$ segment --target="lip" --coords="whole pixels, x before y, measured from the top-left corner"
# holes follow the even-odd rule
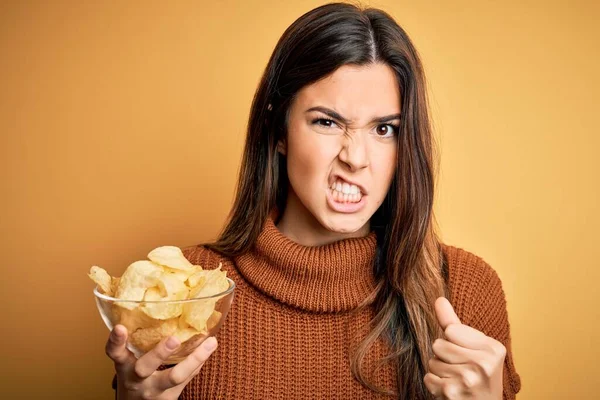
[[[363,195],[360,201],[356,203],[340,203],[334,200],[332,196],[332,189],[327,189],[327,202],[330,208],[335,211],[342,213],[353,213],[357,212],[361,210],[366,206],[367,200],[367,195]]]
[[[356,185],[359,189],[361,192],[363,196],[368,194],[368,192],[364,186],[356,182],[354,182],[338,174],[334,174],[331,179],[329,183],[330,188],[333,183],[333,182],[337,181],[338,178],[350,184]]]

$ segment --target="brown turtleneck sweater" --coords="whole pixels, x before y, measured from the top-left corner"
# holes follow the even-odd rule
[[[354,378],[349,365],[350,337],[374,317],[373,307],[369,306],[358,312],[353,312],[374,288],[373,265],[377,238],[373,231],[367,237],[346,239],[318,247],[307,247],[294,242],[278,231],[272,216],[267,220],[252,252],[229,259],[200,246],[185,249],[184,253],[191,262],[207,269],[216,268],[222,261],[222,267],[237,284],[234,301],[226,320],[217,336],[220,345],[196,376],[185,388],[180,399],[185,400],[212,399],[366,399],[384,398],[365,388]],[[449,262],[449,277],[450,301],[462,322],[502,342],[508,348],[503,372],[504,386],[504,399],[514,399],[521,386],[519,376],[514,367],[505,297],[498,274],[481,258],[457,247],[443,246]],[[395,389],[394,371],[388,366],[368,375],[369,379],[381,387]],[[373,371],[374,361],[386,355],[384,342],[379,341],[368,355],[364,365],[366,371]]]

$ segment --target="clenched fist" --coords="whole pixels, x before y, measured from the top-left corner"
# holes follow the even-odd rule
[[[438,321],[444,331],[445,339],[436,339],[433,344],[434,357],[429,360],[429,371],[424,378],[424,382],[428,390],[438,399],[449,399],[502,400],[503,391],[502,380],[503,365],[506,354],[506,347],[498,341],[471,327],[462,324],[449,301],[443,297],[436,299],[435,308]]]

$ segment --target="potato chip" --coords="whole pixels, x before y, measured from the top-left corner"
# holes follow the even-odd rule
[[[183,305],[184,306],[182,315],[187,323],[199,331],[208,331],[208,321],[215,310],[215,306],[220,297],[216,297]],[[226,271],[221,271],[221,263],[218,268],[211,270],[205,270],[201,271],[205,280],[203,284],[195,287],[190,290],[190,298],[197,298],[213,296],[226,291],[229,287],[229,283],[226,278]]]
[[[111,280],[111,296],[114,296],[115,292],[116,293],[120,279],[119,277],[112,277]]]
[[[184,306],[182,315],[187,323],[198,331],[203,332],[207,332],[207,322],[215,308],[216,300],[213,298],[200,300],[190,303],[186,303]]]
[[[206,276],[205,272],[201,270],[201,271],[196,272],[188,277],[187,280],[187,285],[191,288],[204,285],[206,281]]]
[[[144,304],[140,307],[141,311],[150,317],[155,319],[164,320],[177,317],[182,313],[182,304],[164,303],[142,303]],[[146,290],[144,298],[145,301],[159,301],[164,299],[161,295],[160,291],[157,287],[153,287]]]
[[[190,292],[190,298],[196,298],[212,296],[225,291],[229,288],[229,283],[226,278],[226,271],[221,271],[221,263],[218,268],[211,270],[205,270],[201,271],[205,279],[204,283],[193,288]]]
[[[178,329],[182,330],[190,327],[190,326],[185,320],[185,319],[182,314],[182,316],[180,316],[178,323]]]
[[[169,300],[179,300],[186,299],[188,295],[189,291],[188,287],[184,283],[184,282],[169,273],[163,273],[159,278],[158,282],[158,286],[161,292],[162,296]]]
[[[140,310],[140,308],[136,308],[132,310],[120,307],[114,304],[112,314],[114,319],[113,324],[121,324],[125,326],[130,334],[141,328],[155,327],[161,324],[162,321],[152,318]]]
[[[148,258],[152,261],[158,264],[174,269],[182,270],[186,271],[195,269],[194,267],[185,257],[182,252],[178,247],[174,246],[163,246],[157,248],[153,250],[148,254]]]
[[[104,269],[97,266],[92,266],[88,275],[99,287],[103,293],[111,297],[113,292],[111,284],[112,280],[111,276]]]
[[[163,273],[159,278],[157,287],[150,288],[145,292],[144,301],[181,300],[187,299],[189,293],[189,289],[181,280],[169,273]],[[147,303],[142,307],[142,311],[154,318],[164,320],[176,317],[182,314],[183,305],[176,303],[165,303],[159,304],[151,303]]]
[[[216,310],[214,310],[209,318],[206,323],[207,325],[207,329],[210,330],[214,328],[218,323],[222,317],[222,313]]]
[[[201,270],[201,267],[197,266],[194,266],[194,269],[184,271],[184,270],[173,269],[173,268],[163,266],[164,270],[165,273],[169,273],[170,275],[175,277],[184,282],[188,279],[189,276],[193,274],[197,271]]]
[[[188,340],[192,337],[200,333],[202,333],[193,328],[186,328],[184,329],[179,329],[172,335],[179,339],[180,343],[183,343]]]
[[[143,300],[146,289],[158,285],[158,278],[162,275],[163,271],[162,267],[150,261],[143,260],[134,262],[126,269],[119,282],[115,296],[117,298],[127,300],[138,301]],[[137,306],[136,303],[124,302],[118,302],[117,305],[131,310]]]
[[[176,317],[162,322],[157,326],[139,329],[131,334],[131,343],[143,351],[146,352],[153,348],[165,337],[176,334],[178,322]]]

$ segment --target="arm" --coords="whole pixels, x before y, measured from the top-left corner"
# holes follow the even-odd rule
[[[479,286],[477,301],[481,304],[481,308],[472,318],[471,326],[478,330],[502,343],[506,349],[506,355],[503,368],[503,400],[510,400],[515,398],[521,387],[521,382],[520,377],[515,368],[511,345],[510,325],[508,315],[506,298],[501,281],[496,271],[492,269],[489,265],[484,263],[484,280],[483,284]]]

